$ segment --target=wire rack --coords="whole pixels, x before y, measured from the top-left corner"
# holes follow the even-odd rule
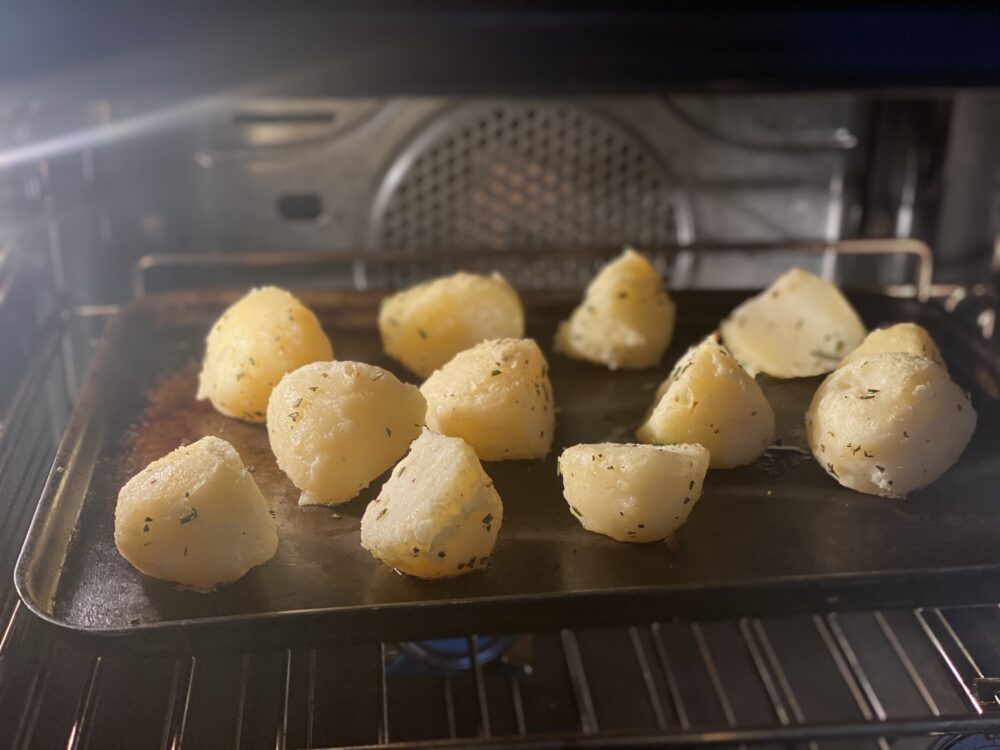
[[[700,744],[734,747],[761,744],[813,747],[927,747],[935,733],[990,733],[1000,728],[1000,610],[997,606],[816,613],[798,616],[701,622],[664,622],[639,626],[519,634],[504,658],[484,664],[478,635],[467,636],[473,668],[442,673],[399,671],[397,644],[319,644],[312,648],[275,648],[249,652],[197,652],[178,656],[92,655],[56,638],[22,608],[10,583],[15,557],[96,340],[111,309],[81,307],[70,314],[39,318],[31,354],[22,360],[15,388],[0,403],[0,731],[11,747],[167,748],[464,747],[656,746]],[[0,320],[7,312],[0,294]]]

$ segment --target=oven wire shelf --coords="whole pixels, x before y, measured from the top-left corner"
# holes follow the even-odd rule
[[[0,501],[0,729],[12,747],[304,748],[385,746],[400,747],[639,747],[689,745],[739,746],[766,743],[810,746],[927,747],[932,735],[993,733],[1000,730],[1000,607],[898,609],[700,622],[665,622],[602,630],[582,629],[519,635],[504,658],[483,665],[478,658],[479,636],[467,635],[473,668],[442,674],[401,674],[386,668],[398,651],[396,644],[321,644],[311,648],[279,648],[242,653],[196,652],[181,657],[93,655],[72,649],[23,609],[10,583],[14,560],[95,342],[112,308],[80,309],[39,324],[37,343],[0,415]],[[8,311],[0,295],[0,318]]]

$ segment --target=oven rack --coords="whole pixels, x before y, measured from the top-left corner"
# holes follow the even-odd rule
[[[290,748],[379,746],[524,747],[803,744],[810,746],[926,747],[935,734],[990,733],[1000,729],[1000,607],[991,604],[975,607],[816,613],[797,616],[705,622],[667,622],[599,630],[583,629],[521,634],[504,659],[450,674],[403,674],[392,668],[395,644],[319,644],[312,648],[275,648],[241,653],[193,652],[179,657],[87,654],[58,638],[21,606],[11,584],[12,565],[94,346],[112,307],[84,307],[38,318],[31,355],[24,358],[15,385],[0,398],[0,728],[12,747]],[[0,320],[11,313],[13,283],[0,293]],[[467,636],[472,654],[478,653],[476,635]]]

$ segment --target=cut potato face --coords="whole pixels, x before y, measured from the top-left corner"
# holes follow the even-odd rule
[[[710,469],[724,469],[748,464],[760,456],[775,440],[775,415],[758,384],[714,337],[710,337],[684,354],[657,392],[654,402],[636,436],[643,442],[659,444],[680,443],[699,443],[710,452]]]
[[[307,365],[285,376],[274,390],[268,405],[268,433],[272,450],[279,466],[302,492],[300,504],[335,504],[349,501],[398,460],[422,429],[426,408],[424,398],[416,387],[402,382],[383,368],[356,362],[320,362]]]
[[[865,337],[866,329],[857,313],[837,287],[802,269],[793,269],[780,276],[768,289],[737,307],[719,326],[725,345],[750,374],[755,375],[761,372],[780,378],[810,377],[832,371],[843,357],[858,346]]]
[[[396,467],[377,498],[368,505],[361,522],[361,543],[373,556],[403,573],[428,579],[456,576],[485,568],[494,546],[503,520],[503,505],[492,481],[483,469],[473,449],[461,439],[443,436],[427,430],[412,444],[410,452]]]
[[[908,353],[884,353],[846,365],[827,377],[816,392],[806,416],[806,424],[810,448],[821,466],[842,485],[861,492],[888,497],[901,497],[934,481],[958,459],[975,430],[976,415],[968,398],[940,364],[924,357]]]
[[[275,524],[269,513],[268,504],[234,448],[228,442],[216,437],[206,437],[190,445],[181,447],[153,462],[129,480],[119,493],[115,513],[115,543],[120,553],[135,567],[146,575],[178,583],[195,590],[205,592],[240,578],[252,568],[268,561],[275,553],[278,541]]]
[[[199,400],[208,399],[220,413],[252,422],[264,422],[269,397],[273,388],[285,374],[311,362],[332,360],[333,350],[315,315],[288,292],[274,287],[266,287],[252,291],[228,308],[213,326],[208,336],[197,396]]]
[[[631,444],[601,443],[575,445],[565,450],[559,460],[565,497],[572,513],[585,529],[625,542],[643,542],[666,541],[674,547],[676,531],[685,521],[701,495],[703,483],[709,464],[709,451],[699,445],[683,444],[659,446]]]
[[[536,343],[529,339],[503,339],[482,343],[457,355],[423,384],[421,391],[427,401],[427,424],[432,430],[466,440],[483,460],[541,458],[549,452],[555,425],[554,404],[546,360]]]
[[[501,338],[519,338],[524,336],[524,310],[516,292],[498,273],[488,276],[460,272],[450,276],[424,283],[384,299],[379,314],[379,327],[385,352],[422,377],[426,377],[449,361],[454,355],[482,341]]]
[[[938,348],[926,329],[914,323],[901,323],[889,327],[873,330],[854,351],[849,354],[838,364],[838,369],[853,362],[872,358],[878,354],[892,352],[907,352],[925,357],[944,366],[945,364]]]
[[[604,365],[611,369],[640,369],[654,366],[660,361],[672,338],[675,320],[675,306],[663,286],[663,280],[647,258],[629,249],[602,269],[587,288],[583,301],[558,328],[554,344],[555,350],[573,358]]]

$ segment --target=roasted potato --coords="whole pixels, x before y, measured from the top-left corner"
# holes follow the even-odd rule
[[[486,340],[511,337],[519,338],[524,336],[524,312],[518,293],[497,273],[487,276],[461,272],[414,286],[384,299],[380,310],[378,323],[385,351],[424,379],[460,352]]]
[[[529,339],[501,339],[481,343],[457,355],[423,384],[421,391],[427,401],[427,424],[431,429],[446,435],[462,438],[474,448],[481,460],[540,458],[549,452],[553,436],[555,419],[553,398],[546,360],[536,343]]]
[[[285,374],[311,362],[332,360],[333,350],[315,315],[288,292],[274,287],[253,290],[227,309],[213,326],[209,334],[197,394],[199,400],[207,399],[224,415],[252,422],[264,422],[267,405],[272,389]]]
[[[663,286],[663,280],[650,262],[637,252],[627,249],[623,254],[603,268],[588,286],[583,300],[567,320],[558,326],[554,344],[555,350],[573,358],[604,365],[611,369],[641,369],[654,366],[660,361],[672,338],[675,320],[675,306]]]
[[[426,430],[412,445],[409,453],[396,467],[377,498],[368,504],[361,523],[361,543],[373,556],[403,573],[429,579],[455,576],[485,568],[491,554],[503,520],[503,505],[492,481],[483,469],[473,449],[460,438],[448,437]]]
[[[871,331],[859,346],[850,353],[838,364],[838,368],[859,360],[869,359],[880,353],[895,352],[907,352],[926,357],[944,366],[944,362],[940,352],[930,335],[923,327],[913,323],[902,323]]]
[[[709,451],[700,445],[682,444],[659,446],[636,444],[597,443],[575,445],[564,450],[559,460],[565,497],[571,512],[586,529],[625,542],[666,541],[675,547],[675,533],[684,522],[701,495],[703,483],[709,464]]]
[[[802,269],[792,269],[779,277],[768,289],[737,307],[720,325],[723,341],[728,349],[752,376],[762,372],[777,378],[809,377],[832,371],[844,356],[860,345],[866,334],[866,329],[857,313],[837,287]]]
[[[275,524],[269,513],[268,504],[234,448],[225,440],[211,436],[179,448],[151,463],[127,482],[119,493],[115,513],[115,543],[120,553],[137,569],[149,576],[178,583],[195,590],[205,592],[240,578],[252,568],[268,561],[276,552],[278,540]]]
[[[350,500],[396,462],[420,433],[424,422],[426,402],[416,387],[402,382],[383,368],[356,362],[337,361],[312,363],[285,376],[272,392],[267,411],[267,426],[271,447],[279,466],[302,492],[299,503],[332,505]]]
[[[710,451],[710,469],[724,469],[748,464],[760,456],[775,439],[775,414],[758,384],[713,336],[691,349],[679,360],[669,376],[660,386],[645,421],[636,434],[643,443],[663,444],[674,443],[698,443]]]
[[[975,431],[976,415],[966,394],[950,378],[943,366],[927,358],[909,353],[882,353],[848,364],[827,377],[816,392],[806,416],[806,424],[810,448],[818,463],[842,485],[861,492],[888,497],[901,497],[934,481],[957,461]]]

